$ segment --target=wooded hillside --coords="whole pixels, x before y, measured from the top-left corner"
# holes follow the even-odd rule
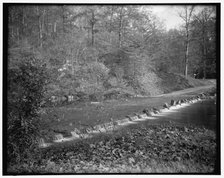
[[[63,95],[76,94],[79,92],[89,95],[104,92],[112,88],[128,90],[132,94],[143,94],[152,95],[163,93],[164,89],[162,84],[164,79],[158,76],[159,73],[169,73],[186,74],[186,66],[188,66],[187,75],[192,76],[197,73],[197,78],[215,78],[216,54],[216,9],[212,6],[176,6],[180,10],[179,14],[183,19],[183,26],[177,29],[166,30],[164,24],[159,18],[152,13],[150,6],[132,5],[103,5],[99,6],[89,5],[85,6],[71,5],[53,5],[49,6],[43,5],[11,5],[8,9],[8,35],[9,69],[14,68],[18,66],[22,63],[25,57],[33,57],[39,59],[46,65],[50,78],[48,85],[49,96],[56,95]],[[186,44],[188,52],[186,57]],[[193,12],[189,15],[189,9]],[[181,88],[179,85],[175,88]]]

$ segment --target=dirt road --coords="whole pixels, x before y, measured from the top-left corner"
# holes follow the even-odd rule
[[[192,88],[190,88],[178,91],[173,92],[166,94],[164,94],[156,96],[157,97],[166,96],[170,96],[185,95],[193,95],[203,92],[203,91],[211,88],[215,86],[213,85],[207,85],[209,86],[204,86]]]

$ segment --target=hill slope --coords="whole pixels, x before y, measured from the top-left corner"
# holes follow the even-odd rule
[[[131,96],[130,93],[133,95],[134,93],[138,95],[149,96],[154,96],[171,92],[185,89],[195,87],[210,85],[214,85],[215,84],[215,80],[209,80],[195,79],[191,77],[185,78],[185,76],[179,74],[160,72],[152,71],[144,75],[137,78],[137,85],[133,85],[133,83],[132,83],[127,87],[117,89],[115,90],[120,90],[120,93],[127,93],[122,95],[125,96]],[[113,87],[110,91],[114,91]],[[118,97],[116,97],[116,99],[121,97],[122,99],[122,96]],[[129,91],[131,92],[126,92]]]

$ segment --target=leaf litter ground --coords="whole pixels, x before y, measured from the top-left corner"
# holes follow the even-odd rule
[[[41,155],[35,163],[30,166],[30,164],[23,166],[16,170],[12,166],[10,171],[19,173],[23,172],[36,173],[68,173],[72,174],[77,173],[211,173],[215,170],[216,156],[216,137],[215,132],[201,127],[195,127],[191,125],[183,125],[175,122],[166,121],[152,124],[150,122],[133,125],[128,126],[124,129],[109,133],[101,134],[94,138],[90,139],[80,140],[72,143],[62,144],[41,150]]]

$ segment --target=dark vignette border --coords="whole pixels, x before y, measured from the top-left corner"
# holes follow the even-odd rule
[[[82,3],[78,4],[70,3],[3,3],[3,61],[3,72],[2,70],[3,78],[3,83],[2,87],[3,91],[3,97],[2,95],[3,101],[2,100],[3,108],[3,116],[2,114],[3,122],[3,129],[2,133],[3,139],[2,146],[3,144],[3,153],[2,151],[3,158],[2,167],[3,171],[3,175],[14,175],[7,172],[7,114],[7,88],[8,84],[7,80],[8,66],[8,10],[10,6],[29,5],[86,5],[90,5],[88,6],[95,5],[174,5],[178,6],[185,5],[211,5],[216,6],[216,64],[216,73],[217,85],[216,83],[217,91],[217,118],[216,122],[217,128],[216,132],[217,140],[217,149],[216,162],[215,169],[213,175],[221,175],[221,146],[220,144],[221,140],[220,129],[221,131],[220,112],[221,107],[220,100],[221,96],[220,89],[221,80],[220,73],[221,66],[220,65],[220,52],[221,22],[221,3],[152,3],[148,4],[140,3],[132,3],[128,4],[124,3],[111,3],[106,4],[100,3]],[[180,174],[183,175],[195,175],[194,173],[157,173],[160,175]],[[42,174],[30,174],[24,173],[18,175],[73,175],[71,174],[48,174],[50,173]],[[117,173],[95,173],[93,174],[108,175],[121,175]],[[149,175],[149,173],[132,173],[132,175]],[[94,175],[90,174],[85,173],[85,174],[78,173],[74,175]],[[196,175],[211,175],[209,174],[197,173]],[[122,175],[130,175],[129,173],[122,173]]]

